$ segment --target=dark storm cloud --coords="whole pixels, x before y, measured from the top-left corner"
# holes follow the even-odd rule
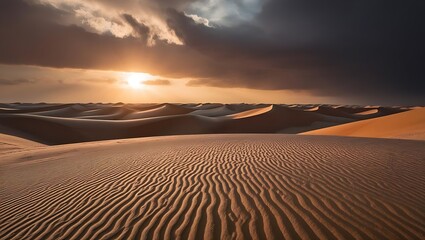
[[[192,1],[158,1],[154,3],[144,2],[147,6],[154,5],[155,11],[161,17],[167,19],[167,25],[185,45],[179,46],[160,41],[149,47],[132,37],[120,39],[110,35],[102,35],[88,32],[80,27],[63,24],[69,12],[14,0],[5,0],[0,3],[0,62],[11,64],[29,64],[58,67],[67,67],[109,69],[128,71],[142,71],[169,77],[184,77],[199,78],[188,83],[189,86],[239,87],[274,90],[280,89],[306,90],[318,95],[333,96],[350,99],[372,99],[382,103],[395,98],[402,104],[404,100],[419,103],[425,102],[423,91],[425,87],[423,69],[425,69],[424,30],[423,3],[419,1],[363,1],[344,2],[332,0],[318,1],[311,0],[265,1],[261,12],[250,21],[235,25],[209,27],[196,23],[182,12]],[[149,26],[129,14],[124,14],[122,18],[146,41],[153,33]],[[127,2],[105,1],[111,6],[124,7]]]
[[[101,35],[89,32],[82,28],[74,25],[64,26],[53,21],[59,16],[67,16],[67,12],[60,12],[56,9],[38,5],[29,5],[23,2],[14,0],[6,0],[0,2],[0,47],[0,62],[10,64],[22,64],[61,67],[84,68],[129,71],[143,71],[158,75],[163,74],[174,75],[178,77],[185,77],[189,73],[196,75],[206,72],[211,64],[203,64],[210,60],[193,50],[160,42],[151,48],[141,43],[139,39],[131,37],[122,39],[107,35]],[[193,65],[197,67],[192,69]]]
[[[383,2],[357,1],[349,3],[331,0],[323,2],[309,0],[293,1],[277,1],[270,1],[263,7],[263,11],[253,24],[256,27],[245,26],[230,29],[208,29],[191,23],[181,17],[175,17],[171,25],[178,29],[177,32],[188,44],[211,56],[223,57],[231,61],[236,76],[225,79],[213,77],[191,81],[188,85],[208,85],[220,87],[236,87],[240,86],[265,89],[304,89],[320,94],[329,95],[392,98],[402,98],[407,96],[418,101],[425,101],[423,90],[425,86],[424,76],[425,62],[424,40],[425,32],[424,20],[420,1],[408,2],[387,1]]]
[[[130,24],[134,31],[135,32],[136,32],[139,38],[141,38],[144,43],[147,43],[148,38],[151,33],[150,28],[144,24],[138,21],[134,17],[129,14],[123,14],[122,16],[125,20],[126,22]]]

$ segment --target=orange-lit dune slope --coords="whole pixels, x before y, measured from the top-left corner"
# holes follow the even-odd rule
[[[425,140],[425,108],[418,108],[409,111],[391,115],[355,122],[324,128],[303,133],[301,134],[312,135],[333,135],[346,136],[367,137],[390,138]]]

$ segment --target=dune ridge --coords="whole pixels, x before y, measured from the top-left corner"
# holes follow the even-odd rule
[[[405,107],[347,106],[319,105],[310,104],[306,105],[262,104],[165,104],[129,104],[119,103],[117,104],[1,104],[0,115],[0,133],[26,138],[29,140],[51,145],[114,139],[169,135],[198,134],[239,133],[287,133],[296,134],[362,120],[395,114],[406,111],[415,111]],[[420,135],[411,135],[412,140],[417,137],[421,139]],[[425,127],[421,125],[416,125],[422,128],[418,131],[425,131]],[[1,129],[8,129],[11,131],[5,131]]]
[[[387,116],[380,117],[361,121],[334,126],[306,132],[302,133],[308,135],[330,135],[345,136],[366,137],[391,138],[421,140],[425,140],[425,108],[417,108],[412,110]]]
[[[1,134],[0,132],[0,156],[7,153],[12,152],[19,151],[23,149],[46,146],[37,142],[22,138],[8,134]]]
[[[28,151],[5,154],[0,161],[0,172],[2,176],[0,192],[0,239],[249,239],[425,239],[424,207],[425,181],[423,158],[425,154],[423,142],[417,141],[288,135],[209,135],[157,137],[85,143],[43,147]]]

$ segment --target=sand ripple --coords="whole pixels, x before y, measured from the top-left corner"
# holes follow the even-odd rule
[[[43,148],[5,155],[0,162],[1,187],[0,192],[0,239],[251,239],[425,239],[425,163],[424,142],[414,141],[283,135],[199,135],[195,136],[162,137],[75,144]]]

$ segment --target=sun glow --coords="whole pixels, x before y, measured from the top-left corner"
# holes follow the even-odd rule
[[[147,80],[150,80],[154,78],[152,75],[145,73],[139,73],[134,72],[130,73],[127,73],[125,77],[125,78],[127,82],[128,86],[134,89],[138,89],[144,87],[142,86],[146,86],[142,83]]]

